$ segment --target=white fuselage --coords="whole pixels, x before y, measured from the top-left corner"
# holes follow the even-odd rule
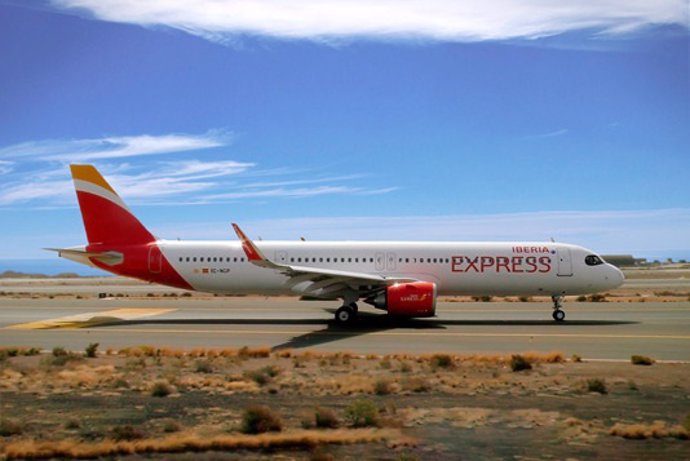
[[[278,264],[362,273],[421,280],[436,283],[439,295],[539,295],[558,296],[598,292],[620,286],[624,275],[615,267],[604,262],[594,265],[587,264],[585,258],[595,253],[579,246],[559,243],[507,242],[341,242],[256,241],[256,245],[266,257]],[[262,268],[248,262],[240,242],[196,241],[173,241],[159,240],[157,244],[164,256],[181,276],[196,290],[215,293],[232,294],[303,294],[299,281],[275,271]],[[148,261],[155,271],[156,261]]]

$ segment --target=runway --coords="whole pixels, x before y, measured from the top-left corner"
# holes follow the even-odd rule
[[[436,318],[411,320],[392,320],[378,311],[361,305],[360,319],[354,327],[343,328],[334,324],[332,314],[338,306],[337,302],[308,302],[290,298],[231,297],[207,298],[73,299],[17,299],[5,297],[0,299],[0,346],[32,346],[47,349],[58,346],[81,351],[90,343],[99,342],[101,350],[146,344],[161,347],[186,348],[202,347],[227,348],[266,346],[274,348],[313,349],[369,354],[446,352],[464,354],[511,353],[529,351],[560,351],[568,356],[576,354],[589,359],[628,360],[632,354],[647,355],[659,360],[690,361],[690,302],[649,303],[566,303],[567,320],[562,324],[551,321],[551,304],[538,302],[439,302]]]

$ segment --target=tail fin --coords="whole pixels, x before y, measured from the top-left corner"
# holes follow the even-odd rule
[[[93,165],[70,165],[73,180],[89,245],[110,244],[143,244],[154,242],[155,238],[132,213],[115,191],[101,175]]]

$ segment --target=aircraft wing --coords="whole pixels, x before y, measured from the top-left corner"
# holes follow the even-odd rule
[[[275,270],[289,277],[288,285],[296,292],[317,297],[338,297],[342,291],[355,291],[360,295],[368,295],[390,285],[397,283],[419,281],[415,279],[398,277],[390,277],[374,274],[312,267],[296,266],[276,263],[266,258],[260,250],[244,233],[237,224],[233,223],[233,227],[242,244],[243,249],[249,261],[258,266]]]

